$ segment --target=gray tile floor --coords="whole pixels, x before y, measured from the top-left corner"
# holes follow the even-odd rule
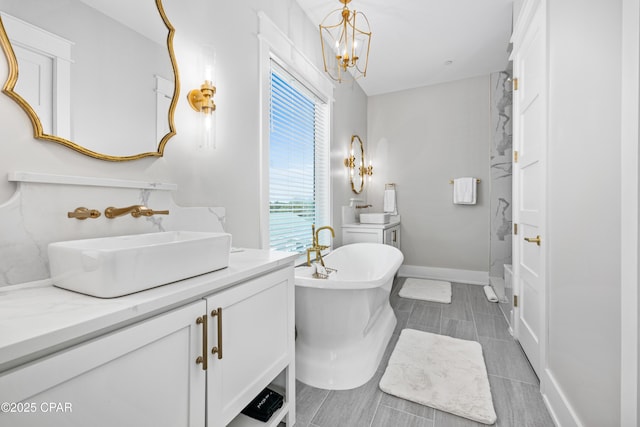
[[[297,427],[471,427],[484,425],[437,410],[388,395],[379,390],[378,384],[402,328],[411,328],[481,342],[497,417],[496,427],[549,427],[554,425],[543,403],[537,378],[519,346],[508,333],[506,321],[497,304],[488,302],[480,285],[453,284],[452,304],[442,304],[401,298],[397,294],[405,279],[396,278],[390,299],[398,320],[398,324],[376,374],[368,383],[356,389],[344,391],[331,391],[316,388],[297,382]]]

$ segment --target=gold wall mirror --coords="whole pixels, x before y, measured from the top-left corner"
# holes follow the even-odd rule
[[[357,194],[361,193],[364,187],[366,170],[365,172],[365,156],[363,144],[359,136],[353,135],[350,142],[349,149],[349,157],[344,160],[345,165],[349,171],[349,178],[352,191]]]
[[[8,60],[9,74],[2,91],[22,107],[31,120],[36,138],[56,142],[94,158],[112,161],[132,160],[150,156],[161,157],[168,140],[175,134],[174,113],[179,95],[179,75],[173,48],[174,29],[165,13],[161,0],[0,0],[0,43]]]

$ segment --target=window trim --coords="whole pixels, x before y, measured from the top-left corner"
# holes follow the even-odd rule
[[[260,44],[259,60],[260,90],[259,102],[260,114],[260,158],[259,162],[260,192],[260,211],[259,215],[260,247],[264,249],[270,249],[269,226],[269,162],[270,128],[271,65],[272,60],[290,74],[302,84],[311,90],[323,101],[327,104],[327,128],[328,147],[329,153],[332,136],[332,122],[333,92],[334,84],[304,55],[268,17],[264,12],[260,11],[258,15],[259,19],[259,30],[258,37]],[[327,209],[330,223],[333,224],[333,209],[331,196],[329,197]],[[328,170],[328,192],[332,195],[331,165],[329,161]]]

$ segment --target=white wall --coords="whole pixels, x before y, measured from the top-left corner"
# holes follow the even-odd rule
[[[490,128],[490,84],[488,75],[459,81],[370,97],[368,105],[368,134],[374,166],[374,182],[368,192],[368,202],[374,205],[373,210],[381,211],[385,183],[396,183],[398,207],[401,218],[402,248],[406,265],[467,270],[487,272],[489,265],[489,186],[491,133]],[[452,205],[452,187],[448,180],[462,176],[473,176],[481,179],[477,206]]]
[[[640,0],[623,0],[622,5],[623,24],[622,59],[622,99],[621,194],[623,194],[621,208],[621,253],[621,351],[622,355],[621,366],[621,425],[637,425],[640,420],[640,382],[638,376],[640,364],[639,351],[640,336],[639,309],[640,305],[638,284],[640,260],[639,233],[640,217],[639,212],[640,182],[639,178],[640,92]]]
[[[342,83],[334,94],[336,100],[333,115],[334,131],[333,135],[331,161],[332,175],[333,222],[336,233],[334,245],[339,247],[342,243],[342,235],[341,231],[342,219],[342,206],[349,206],[349,198],[367,199],[368,188],[372,185],[376,185],[374,181],[365,183],[364,190],[359,194],[354,193],[349,182],[348,170],[344,165],[343,161],[348,156],[350,143],[352,135],[358,135],[364,143],[365,149],[365,157],[369,156],[371,144],[367,137],[367,97],[360,87],[351,83]]]
[[[516,21],[519,14],[522,8],[524,1],[525,0],[514,0],[513,3],[513,25],[515,28]]]
[[[196,1],[164,0],[164,7],[176,31],[175,48],[180,74],[181,92],[176,112],[177,135],[168,142],[163,158],[114,163],[89,158],[57,144],[33,139],[29,119],[19,106],[6,96],[0,96],[0,203],[10,198],[16,188],[4,180],[6,173],[17,170],[178,183],[179,189],[175,195],[176,202],[186,206],[223,206],[227,208],[227,231],[233,234],[234,246],[259,247],[259,130],[258,21],[257,12],[262,9],[297,46],[306,56],[320,65],[317,23],[311,23],[294,0]],[[185,94],[202,83],[203,76],[197,65],[200,46],[211,43],[216,48],[216,133],[217,149],[212,152],[198,152],[197,147],[199,134],[199,118],[186,103]],[[336,121],[335,135],[349,134],[355,131],[364,132],[366,102],[358,87],[353,98],[349,96],[351,88],[337,86],[335,111],[342,111],[345,115]],[[0,81],[6,81],[7,65],[3,55],[0,61]],[[129,103],[134,94],[124,93],[121,101]],[[342,151],[344,141],[337,141],[333,149]],[[340,188],[339,183],[334,183],[334,189]],[[115,90],[106,86],[103,90]]]
[[[547,368],[583,426],[620,426],[621,341],[620,328],[621,293],[620,261],[621,225],[620,221],[621,111],[621,1],[585,2],[580,0],[548,1],[549,61],[548,229],[548,325]]]

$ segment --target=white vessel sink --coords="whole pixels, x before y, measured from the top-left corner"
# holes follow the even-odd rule
[[[60,242],[49,244],[48,249],[51,276],[55,286],[93,296],[105,298],[112,298],[144,290],[224,268],[228,266],[232,235],[224,233],[172,231],[144,234],[90,239]]]
[[[386,224],[390,222],[390,213],[360,213],[360,223],[365,224]]]

